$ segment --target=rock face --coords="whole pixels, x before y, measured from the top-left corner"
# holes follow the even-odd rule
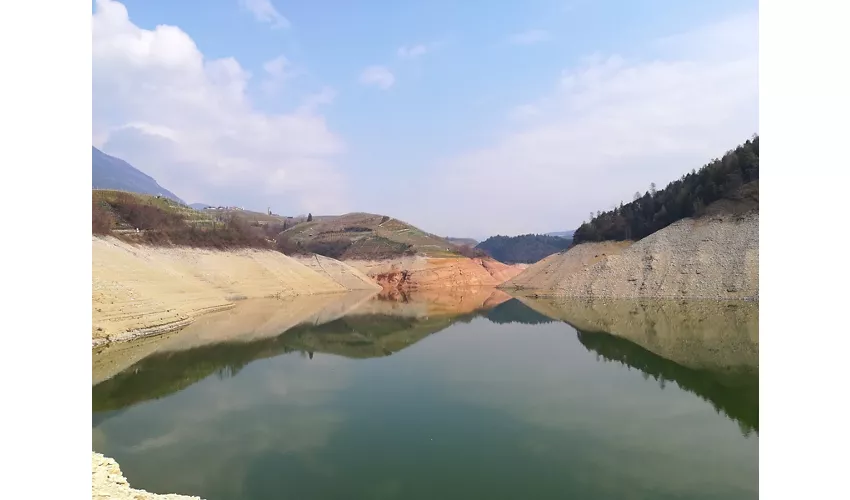
[[[142,490],[132,489],[123,475],[117,462],[98,453],[92,452],[92,499],[131,500],[187,500],[191,499],[200,500],[200,497],[171,494],[155,494]]]
[[[325,270],[320,272],[279,252],[267,250],[241,250],[223,251],[176,247],[157,247],[132,245],[113,238],[103,238],[92,236],[92,337],[94,345],[172,331],[186,326],[203,313],[231,308],[236,300],[247,298],[280,297],[342,292],[354,289],[380,290],[379,286],[358,271],[345,264],[328,259],[316,262]]]
[[[503,288],[533,291],[541,295],[577,297],[638,298],[669,298],[758,299],[758,209],[741,214],[711,214],[698,219],[683,219],[635,243],[625,242],[608,242],[580,244],[564,253],[551,256],[531,266],[516,277],[503,284]]]
[[[523,270],[519,267],[510,266],[491,259],[472,259],[464,257],[434,258],[419,256],[410,256],[395,259],[378,261],[347,261],[346,263],[358,269],[376,281],[385,289],[412,290],[427,288],[465,288],[481,286],[494,287],[517,275]]]

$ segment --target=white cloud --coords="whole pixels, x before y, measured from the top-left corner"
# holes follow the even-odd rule
[[[322,98],[308,97],[302,107],[288,114],[268,114],[253,108],[246,94],[251,75],[233,58],[206,60],[190,37],[178,27],[161,25],[152,30],[141,29],[132,23],[124,6],[116,1],[98,0],[92,20],[93,94],[93,137],[107,152],[125,159],[188,201],[243,204],[247,206],[285,206],[294,211],[337,212],[345,208],[345,181],[335,164],[335,158],[344,148],[343,142],[329,130],[323,118],[312,110],[317,104],[332,99],[325,90]],[[266,74],[282,75],[287,65],[277,60],[266,65]]]
[[[257,21],[270,24],[274,28],[286,28],[290,27],[290,23],[288,19],[281,14],[274,6],[270,0],[239,0],[240,5],[252,13]]]
[[[514,34],[508,37],[508,43],[520,45],[531,45],[552,39],[550,33],[544,30],[536,29],[525,31],[525,32]]]
[[[335,90],[329,86],[325,86],[318,92],[310,95],[305,98],[300,108],[299,109],[303,112],[313,112],[318,106],[330,104],[335,100],[337,94]]]
[[[281,55],[264,63],[263,68],[266,76],[261,85],[264,91],[269,94],[274,94],[280,90],[285,82],[300,75],[302,73],[293,67],[291,63],[285,56]]]
[[[376,66],[369,66],[362,71],[359,78],[360,83],[369,86],[376,86],[382,89],[388,89],[395,83],[395,76],[386,67],[374,65]]]
[[[413,59],[421,56],[426,54],[430,50],[429,47],[424,44],[414,44],[416,45],[398,47],[397,54],[400,58],[405,59]]]
[[[634,191],[645,191],[652,181],[660,187],[741,143],[758,130],[758,75],[757,14],[749,14],[676,37],[674,44],[651,60],[630,60],[617,55],[588,57],[582,65],[564,71],[551,93],[535,102],[513,108],[513,116],[522,116],[498,142],[450,158],[429,172],[433,187],[426,199],[452,199],[452,204],[430,208],[422,224],[441,234],[522,233],[574,229],[592,211],[607,209],[620,201],[629,201]]]

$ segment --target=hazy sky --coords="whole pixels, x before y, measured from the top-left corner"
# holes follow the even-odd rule
[[[481,0],[359,1],[207,0],[198,3],[157,0],[97,1],[93,3],[93,146],[123,158],[189,202],[230,204],[287,214],[365,211],[392,215],[436,234],[477,237],[573,229],[596,210],[605,210],[655,183],[660,187],[739,144],[758,131],[758,1],[604,0]]]

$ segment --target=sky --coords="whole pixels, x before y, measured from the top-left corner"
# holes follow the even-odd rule
[[[185,200],[293,215],[368,212],[391,215],[437,235],[478,238],[576,229],[593,212],[607,210],[656,184],[660,187],[742,143],[758,131],[758,1],[683,2],[679,0],[361,1],[206,0],[200,3],[159,0],[97,0],[92,3],[93,145],[134,165]]]

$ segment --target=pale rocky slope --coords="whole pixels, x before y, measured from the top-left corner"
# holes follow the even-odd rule
[[[295,260],[321,274],[325,275],[350,290],[380,290],[381,287],[375,283],[375,281],[357,269],[345,263],[322,255],[315,254],[311,256],[292,256]]]
[[[199,499],[199,497],[173,494],[154,494],[143,490],[133,489],[123,475],[116,461],[92,451],[92,499],[131,500],[182,500]]]
[[[92,236],[92,332],[93,346],[110,341],[125,340],[175,330],[186,326],[202,314],[232,307],[235,300],[247,298],[280,297],[344,292],[352,289],[379,290],[379,286],[358,271],[345,264],[320,261],[325,268],[322,273],[277,251],[248,249],[224,251],[177,247],[161,247],[132,245],[110,237],[105,238]]]
[[[758,208],[741,214],[711,214],[698,219],[683,219],[636,242],[608,242],[580,244],[563,253],[553,255],[529,267],[519,275],[503,284],[502,288],[528,291],[543,295],[576,297],[758,299]]]
[[[345,262],[376,281],[385,289],[412,290],[430,288],[466,288],[479,286],[495,287],[522,272],[522,267],[507,265],[492,259],[457,257],[440,258],[419,256],[409,256],[388,260],[373,261],[351,260]]]

